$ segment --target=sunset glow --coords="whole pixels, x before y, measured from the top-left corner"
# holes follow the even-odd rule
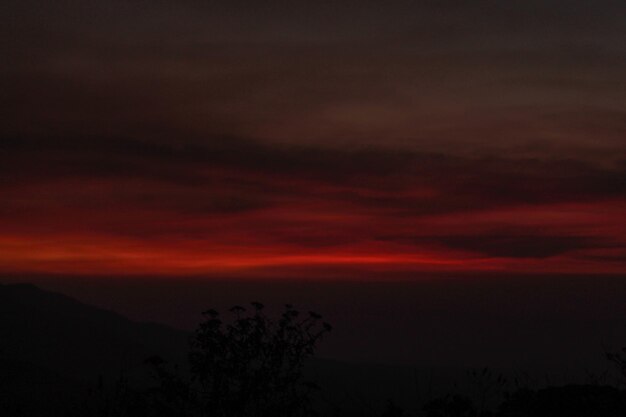
[[[626,273],[626,106],[623,20],[614,4],[603,9],[581,4],[570,14],[559,3],[507,6],[487,2],[479,7],[406,2],[381,7],[376,2],[303,3],[276,14],[272,6],[263,12],[243,4],[191,2],[151,5],[149,14],[139,3],[87,2],[65,8],[62,3],[32,6],[15,2],[3,38],[8,39],[0,84],[6,102],[0,136],[0,272],[24,273],[202,275],[289,276],[296,267],[302,275],[313,266],[366,278],[373,270],[419,272],[436,271],[571,272]]]

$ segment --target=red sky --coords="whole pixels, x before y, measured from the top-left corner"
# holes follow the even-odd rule
[[[20,273],[196,275],[271,277],[363,277],[384,272],[494,271],[516,273],[626,273],[626,116],[624,8],[608,0],[594,6],[579,2],[511,2],[509,8],[486,2],[478,9],[451,2],[415,4],[395,1],[383,9],[375,2],[331,6],[308,2],[222,5],[190,1],[147,6],[141,2],[72,3],[8,2],[9,23],[1,48],[8,60],[0,64],[3,112],[0,142],[0,272]]]

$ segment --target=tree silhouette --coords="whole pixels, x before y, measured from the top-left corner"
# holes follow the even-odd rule
[[[543,388],[537,390],[521,389],[513,393],[500,405],[498,416],[505,417],[562,417],[583,416],[606,417],[621,417],[626,415],[626,397],[624,392],[615,387],[603,385],[592,385],[569,385]]]
[[[620,375],[623,379],[622,383],[626,383],[626,347],[621,349],[621,352],[606,353],[606,358],[610,361],[616,366],[618,371],[619,371]]]
[[[319,314],[313,312],[303,315],[290,305],[286,305],[283,313],[275,320],[264,314],[264,305],[253,302],[250,311],[237,305],[229,310],[235,317],[230,323],[223,322],[217,310],[208,310],[203,313],[205,319],[198,327],[191,342],[191,351],[189,355],[190,376],[187,381],[177,373],[166,370],[158,360],[152,361],[161,384],[158,404],[161,414],[221,417],[234,416],[275,417],[288,416],[308,416],[313,414],[310,393],[318,387],[303,378],[303,368],[306,360],[312,356],[320,339],[331,330],[331,326],[323,321]]]
[[[427,417],[482,417],[483,415],[479,414],[473,402],[468,397],[458,394],[454,394],[432,400],[424,405],[423,410],[426,414]]]

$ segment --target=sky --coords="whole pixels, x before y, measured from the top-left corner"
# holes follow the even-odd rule
[[[338,280],[416,279],[432,274],[526,274],[603,274],[623,276],[626,272],[626,12],[623,1],[341,1],[70,1],[8,0],[0,6],[5,22],[0,29],[0,120],[0,273],[38,275],[287,278]]]

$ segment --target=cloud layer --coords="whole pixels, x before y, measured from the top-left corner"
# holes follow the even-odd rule
[[[211,145],[174,145],[132,140],[97,138],[23,138],[4,139],[2,150],[2,216],[4,269],[18,269],[39,264],[64,269],[74,261],[84,262],[87,273],[92,268],[128,269],[132,272],[176,272],[205,273],[297,265],[382,266],[414,270],[526,268],[543,272],[585,268],[596,271],[622,271],[626,234],[620,221],[625,205],[625,165],[604,168],[580,161],[471,157],[370,148],[328,148],[278,145],[233,138],[214,138]],[[602,256],[618,259],[608,263],[600,261]]]
[[[374,271],[497,270],[520,272],[624,272],[626,195],[626,91],[623,80],[626,69],[625,9],[620,1],[432,2],[339,2],[277,1],[83,2],[5,1],[6,24],[0,30],[0,50],[7,59],[0,63],[1,118],[0,143],[0,269],[5,271],[223,274],[227,273],[282,274],[354,269],[365,275]]]

